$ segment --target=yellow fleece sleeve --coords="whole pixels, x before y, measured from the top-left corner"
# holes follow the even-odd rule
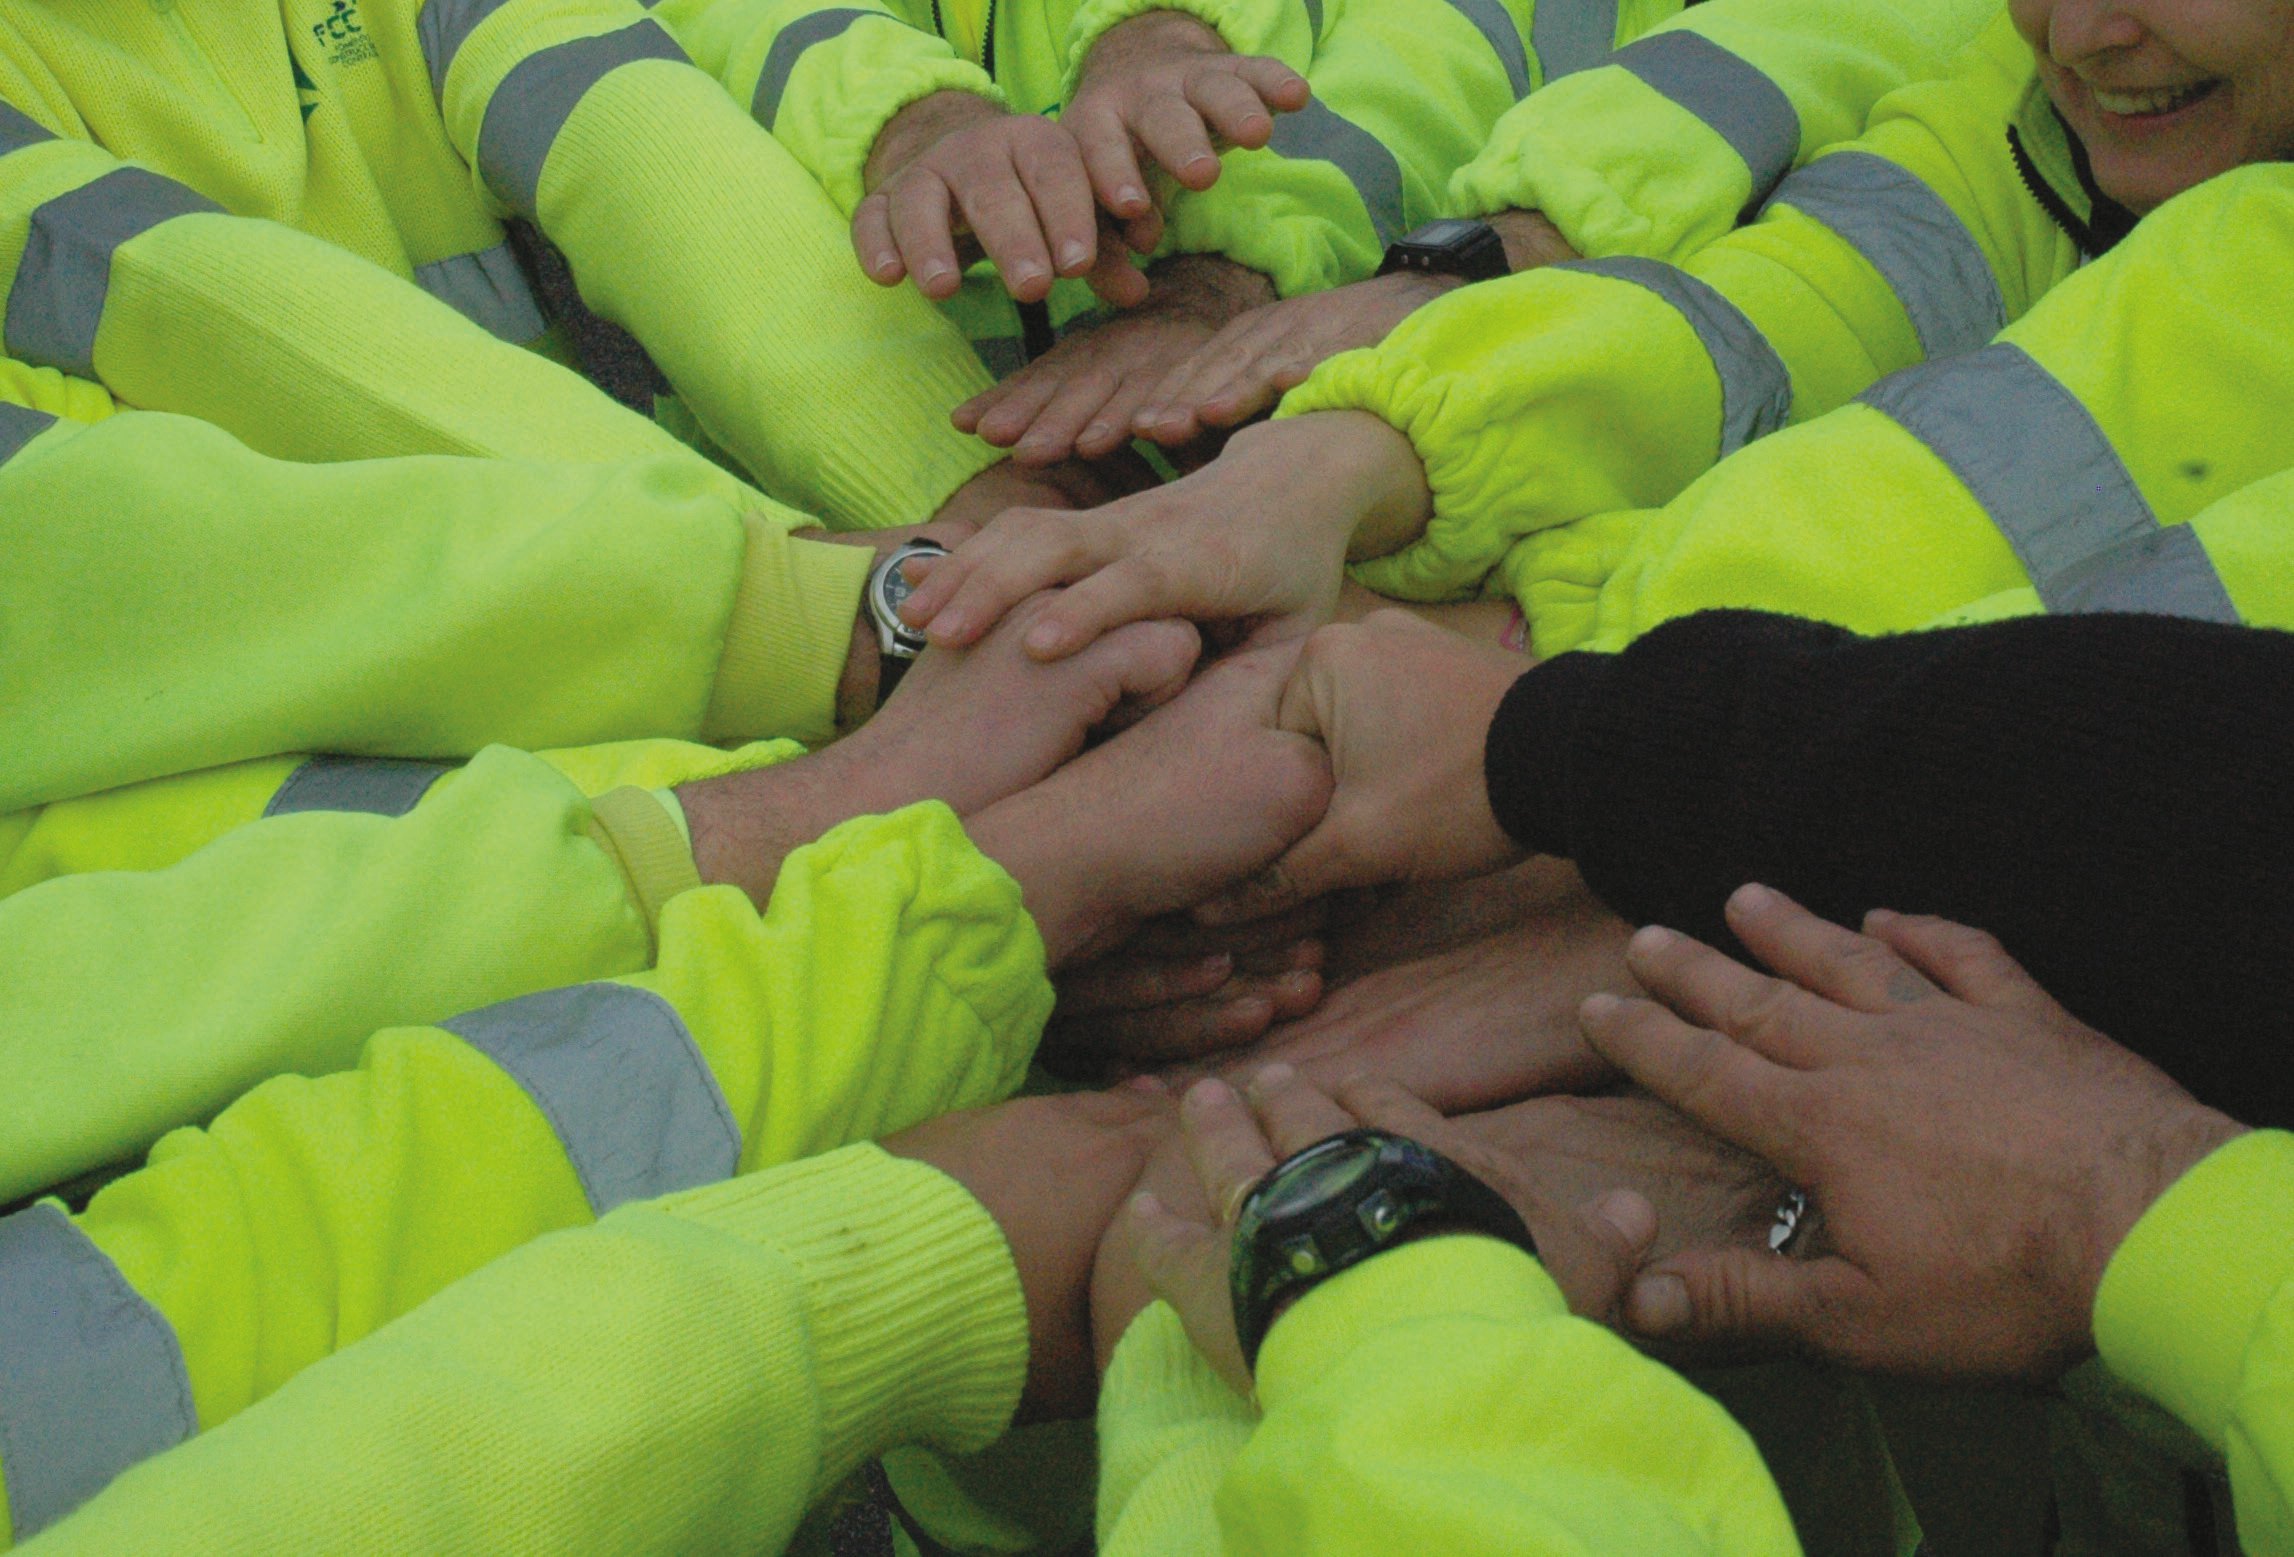
[[[842,217],[802,166],[700,70],[634,0],[507,0],[463,32],[428,37],[446,130],[492,199],[535,219],[566,253],[585,302],[641,339],[711,435],[776,495],[845,528],[873,528],[926,521],[957,488],[1001,456],[948,424],[949,410],[990,383],[965,341],[914,288],[882,289],[866,278],[853,257]]]
[[[0,576],[0,722],[16,733],[0,776],[0,812],[274,753],[312,751],[403,757],[459,757],[496,742],[534,749],[644,736],[826,738],[871,552],[792,538],[785,523],[740,506],[738,484],[683,454],[596,466],[423,457],[311,466],[263,458],[208,423],[150,412],[119,415],[92,428],[0,404],[0,547],[13,561]],[[9,453],[10,429],[30,434]]]
[[[2240,1548],[2259,1557],[2294,1554],[2294,1134],[2258,1130],[2228,1143],[2189,1172],[2145,1214],[2113,1257],[2097,1295],[2094,1322],[2101,1357],[2115,1374],[2180,1418],[2228,1460]]]
[[[836,0],[662,0],[650,10],[700,68],[719,80],[819,183],[838,211],[848,219],[865,195],[864,168],[883,130],[906,106],[942,91],[965,91],[1001,104],[1005,95],[984,69],[965,57],[932,26],[929,6]]]
[[[1025,1306],[1000,1230],[971,1196],[933,1169],[862,1147],[618,1211],[593,1227],[547,1237],[477,1272],[373,1337],[314,1367],[245,1416],[132,1470],[29,1548],[38,1554],[166,1549],[220,1553],[287,1547],[382,1554],[416,1550],[604,1551],[781,1550],[806,1509],[868,1457],[902,1441],[975,1450],[999,1433],[1016,1404],[1028,1354]]]
[[[1844,8],[1830,0],[1705,0],[1657,26],[1617,58],[1557,81],[1503,116],[1485,146],[1453,176],[1450,199],[1458,214],[1488,215],[1512,209],[1542,211],[1580,253],[1593,258],[1632,256],[1677,263],[1732,229],[1800,161],[1862,132],[1871,109],[1893,89],[1946,75],[1957,52],[1999,13],[1995,0],[1883,0]]]

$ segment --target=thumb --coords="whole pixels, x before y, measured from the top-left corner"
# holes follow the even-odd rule
[[[1132,1197],[1125,1210],[1134,1258],[1149,1291],[1175,1309],[1197,1349],[1229,1385],[1247,1398],[1254,1388],[1242,1355],[1234,1324],[1227,1240],[1219,1230],[1175,1216],[1150,1192],[1142,1192]]]
[[[1189,623],[1173,620],[1152,620],[1130,623],[1092,641],[1071,663],[1105,696],[1107,710],[1127,700],[1152,708],[1170,700],[1185,688],[1201,650],[1200,633]]]
[[[1837,1257],[1798,1262],[1766,1249],[1735,1246],[1691,1251],[1672,1257],[1635,1280],[1625,1300],[1625,1318],[1632,1331],[1652,1339],[1682,1342],[1783,1343],[1822,1355],[1846,1353],[1872,1296],[1865,1274]]]

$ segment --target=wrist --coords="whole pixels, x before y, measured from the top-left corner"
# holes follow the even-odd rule
[[[946,136],[974,124],[1004,117],[1009,110],[993,99],[971,91],[949,87],[919,99],[896,113],[879,133],[863,168],[863,190],[873,193],[883,181],[924,154]]]
[[[966,822],[966,831],[981,854],[999,864],[1020,887],[1024,905],[1045,946],[1047,965],[1056,969],[1108,940],[1124,920],[1119,907],[1104,900],[1105,883],[1120,878],[1090,838],[1071,836],[1064,809],[1045,800],[1041,785],[988,807]]]
[[[1224,38],[1213,26],[1189,12],[1158,8],[1139,13],[1106,28],[1084,53],[1076,90],[1081,91],[1098,75],[1132,64],[1138,57],[1173,53],[1222,54],[1230,52]]]
[[[1547,265],[1579,260],[1583,257],[1543,213],[1518,208],[1500,212],[1486,219],[1503,244],[1509,271],[1517,273]]]
[[[836,697],[836,719],[839,732],[855,731],[874,713],[878,705],[882,663],[882,654],[874,624],[864,604],[856,618],[844,667],[839,679]]]
[[[1268,306],[1279,300],[1273,280],[1262,272],[1218,253],[1192,253],[1171,256],[1150,266],[1151,297],[1181,311],[1195,313],[1214,326],[1221,326],[1255,309]]]

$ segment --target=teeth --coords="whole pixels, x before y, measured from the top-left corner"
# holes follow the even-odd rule
[[[2097,106],[2111,114],[2130,117],[2161,114],[2169,112],[2195,100],[2209,89],[2212,83],[2197,83],[2188,86],[2144,92],[2110,91],[2099,88],[2090,89]]]

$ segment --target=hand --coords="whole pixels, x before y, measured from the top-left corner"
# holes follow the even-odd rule
[[[882,1141],[886,1152],[930,1163],[961,1183],[993,1215],[1011,1250],[1025,1296],[1030,1334],[1029,1369],[1020,1407],[1022,1419],[1065,1419],[1089,1414],[1095,1391],[1088,1309],[1089,1277],[1099,1242],[1154,1147],[1171,1132],[1173,1110],[1168,1097],[1136,1089],[1120,1093],[1033,1097],[990,1108],[947,1114]]]
[[[836,695],[836,720],[839,731],[854,730],[876,710],[881,672],[881,649],[872,618],[864,607],[858,611]],[[912,541],[924,538],[951,548],[978,531],[978,524],[959,518],[946,518],[924,525],[836,533],[812,526],[793,531],[793,537],[820,543],[870,547],[881,560]]]
[[[957,489],[938,510],[927,532],[946,526],[960,526],[963,539],[1006,510],[1019,507],[1069,510],[1095,508],[1160,484],[1155,472],[1126,448],[1108,458],[1090,463],[1073,460],[1032,468],[1010,459],[998,460]]]
[[[1354,626],[1326,626],[1310,638],[1281,704],[1282,727],[1320,740],[1329,752],[1337,788],[1323,822],[1260,878],[1202,912],[1211,923],[1259,915],[1340,890],[1396,882],[1454,879],[1489,872],[1520,859],[1521,850],[1495,821],[1484,771],[1486,736],[1500,703],[1527,667],[1521,655],[1431,626],[1404,611],[1383,611]]]
[[[1811,1195],[1829,1251],[1803,1262],[1742,1249],[1704,1250],[1669,1260],[1636,1282],[1627,1312],[1635,1328],[1650,1336],[1786,1342],[1858,1369],[2047,1380],[2093,1351],[2092,1306],[2105,1266],[2136,1220],[2183,1172],[2243,1128],[2193,1100],[2163,1074],[2069,1016],[1988,935],[1940,920],[1874,913],[1861,936],[1824,922],[1774,892],[1747,886],[1728,903],[1730,929],[1781,978],[1767,978],[1685,937],[1644,929],[1630,949],[1631,969],[1663,1004],[1596,998],[1583,1011],[1588,1040],[1630,1076],[1723,1138],[1760,1154]]]
[[[1421,530],[1430,505],[1421,464],[1408,440],[1373,415],[1346,412],[1300,417],[1239,433],[1221,458],[1190,476],[1085,514],[1022,509],[1007,512],[929,571],[903,608],[904,618],[939,643],[968,644],[1034,591],[1062,582],[1074,585],[1028,635],[1027,651],[1049,660],[1068,654],[1124,622],[1163,616],[1258,623],[1261,642],[1301,636],[1331,617],[1348,555],[1375,555]]]
[[[1054,1073],[1088,1079],[1104,1072],[1109,1059],[1140,1064],[1164,1063],[1233,1048],[1260,1036],[1275,1022],[1306,1015],[1321,997],[1323,946],[1318,938],[1322,904],[1312,904],[1297,912],[1219,930],[1205,929],[1183,914],[1152,922],[1121,946],[1087,963],[1066,969],[1058,982],[1058,1003],[1038,1055]]]
[[[1311,94],[1307,81],[1276,59],[1231,55],[1217,31],[1179,12],[1157,10],[1110,27],[1092,46],[1061,122],[1079,145],[1101,205],[1120,220],[1143,219],[1154,209],[1134,148],[1141,148],[1187,190],[1207,190],[1221,170],[1212,137],[1249,149],[1264,147],[1273,133],[1273,114],[1303,109]]]
[[[1037,664],[1020,651],[1019,641],[1046,601],[1015,611],[1010,626],[968,651],[926,650],[884,708],[853,734],[795,761],[728,775],[679,788],[702,880],[738,884],[761,905],[768,900],[785,855],[853,816],[894,811],[925,799],[939,799],[966,816],[1033,784],[1081,750],[1087,736],[1126,700],[1152,706],[1180,692],[1200,650],[1200,636],[1183,622],[1139,623],[1059,667]]]
[[[1130,431],[1171,448],[1191,443],[1212,429],[1231,428],[1271,410],[1282,395],[1304,381],[1321,362],[1343,351],[1378,345],[1404,318],[1462,283],[1456,278],[1404,272],[1266,304],[1226,324],[1151,385],[1131,420]]]
[[[1133,413],[1164,374],[1217,334],[1223,325],[1273,297],[1272,285],[1256,271],[1216,256],[1183,255],[1160,263],[1151,271],[1152,289],[1143,304],[1066,339],[1018,372],[955,410],[954,425],[998,447],[1012,447],[1020,464],[1037,465],[1075,455],[1096,460],[1124,447],[1132,437]]]
[[[1013,114],[989,99],[960,89],[936,93],[904,108],[881,132],[863,174],[868,193],[854,212],[852,239],[862,267],[878,284],[892,287],[911,274],[926,297],[943,302],[959,291],[968,257],[959,252],[959,240],[969,236],[996,266],[1011,297],[1037,303],[1048,295],[1055,276],[1087,277],[1094,290],[1116,307],[1134,305],[1146,295],[1147,283],[1129,263],[1120,243],[1105,243],[1081,151],[1068,131],[1043,116]]]
[[[1181,1206],[1167,1206],[1152,1185],[1136,1193],[1108,1233],[1115,1252],[1128,1252],[1148,1292],[1173,1304],[1199,1351],[1242,1393],[1252,1387],[1236,1338],[1228,1277],[1234,1225],[1246,1195],[1275,1165],[1320,1140],[1367,1124],[1411,1138],[1451,1158],[1507,1199],[1528,1225],[1544,1265],[1579,1314],[1603,1320],[1613,1315],[1657,1228],[1655,1210],[1639,1195],[1620,1190],[1574,1212],[1564,1208],[1531,1182],[1524,1163],[1491,1146],[1476,1130],[1446,1119],[1399,1088],[1365,1082],[1330,1096],[1279,1065],[1256,1076],[1245,1099],[1220,1080],[1199,1081],[1181,1099],[1181,1132],[1201,1193]],[[1109,1323],[1121,1315],[1121,1289],[1094,1272],[1094,1302],[1107,1301]],[[1109,1327],[1095,1314],[1095,1334]],[[1102,1272],[1111,1251],[1102,1247]]]
[[[1279,648],[1233,655],[1208,667],[1175,699],[1034,786],[982,812],[967,828],[976,845],[1017,879],[1055,966],[1113,945],[1146,919],[1184,909],[1272,859],[1312,825],[1327,801],[1330,775],[1318,746],[1274,728],[1276,701],[1295,654]]]

